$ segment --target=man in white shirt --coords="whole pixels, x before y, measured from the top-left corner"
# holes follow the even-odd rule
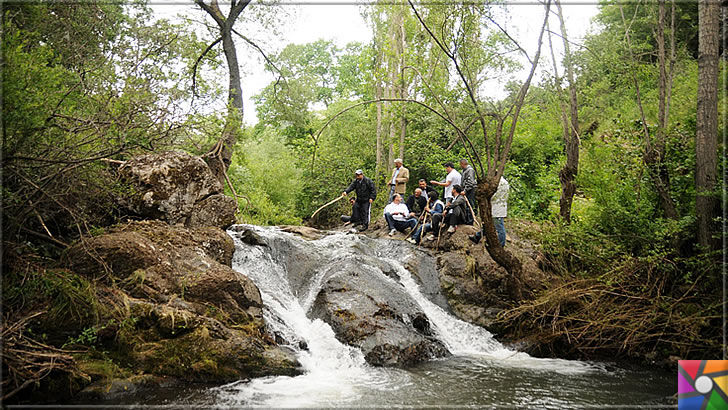
[[[454,169],[454,165],[451,161],[444,164],[444,165],[448,173],[444,181],[434,181],[436,180],[429,181],[433,184],[445,187],[444,192],[444,196],[446,204],[450,203],[453,199],[452,190],[452,186],[461,184],[462,177],[460,173]]]
[[[493,218],[494,224],[498,237],[500,245],[505,247],[506,239],[506,230],[504,224],[504,219],[507,215],[507,204],[509,193],[509,184],[505,178],[501,177],[497,190],[491,199],[491,204],[492,210],[491,214]],[[477,244],[482,238],[482,232],[477,232],[475,235],[468,237]]]
[[[402,201],[402,196],[399,194],[394,194],[393,201],[384,208],[384,216],[390,230],[389,234],[390,236],[394,235],[396,231],[404,232],[405,228],[414,228],[417,223],[417,218],[413,217],[406,205]]]

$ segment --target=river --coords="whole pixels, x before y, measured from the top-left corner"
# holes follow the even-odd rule
[[[315,407],[458,406],[490,406],[554,408],[575,407],[579,408],[633,405],[666,405],[676,390],[675,375],[660,369],[626,367],[615,364],[538,358],[505,347],[483,328],[461,321],[421,291],[420,286],[405,267],[404,261],[396,258],[408,244],[387,239],[378,240],[338,233],[313,241],[305,240],[276,228],[245,226],[266,242],[268,246],[249,245],[240,240],[240,227],[228,231],[237,244],[232,268],[253,280],[260,289],[265,308],[264,315],[270,330],[291,344],[305,373],[295,377],[284,376],[257,378],[209,388],[170,389],[145,396],[144,400],[134,402],[215,406]],[[438,338],[453,355],[403,369],[374,367],[367,364],[361,351],[340,342],[329,325],[318,319],[311,320],[307,315],[331,265],[361,253],[377,258],[397,271],[398,283],[426,314]],[[315,272],[298,282],[291,271],[304,269]]]

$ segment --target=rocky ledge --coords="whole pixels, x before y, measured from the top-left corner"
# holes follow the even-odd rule
[[[478,231],[473,225],[460,225],[454,233],[443,232],[439,241],[436,239],[432,241],[422,240],[420,246],[410,245],[436,258],[440,287],[447,300],[449,310],[462,320],[482,326],[497,335],[501,329],[498,321],[498,314],[518,301],[513,300],[509,288],[508,273],[490,257],[482,242],[476,245],[468,238]],[[540,253],[528,242],[510,232],[507,241],[508,250],[521,260],[523,267],[523,283],[527,293],[532,294],[544,288],[544,284],[551,278],[539,268]],[[386,238],[403,241],[410,235],[398,232],[391,236],[384,220],[381,218],[370,225],[372,226],[362,234],[368,237],[377,239]],[[345,227],[337,230],[344,231]]]
[[[232,239],[218,227],[190,228],[169,225],[160,221],[139,221],[112,227],[104,234],[79,242],[68,251],[67,264],[71,270],[97,281],[100,291],[111,296],[110,302],[120,308],[125,319],[114,323],[128,323],[131,327],[112,326],[104,328],[105,338],[119,340],[120,332],[124,343],[117,347],[125,352],[125,358],[130,368],[138,372],[178,378],[183,380],[216,383],[267,375],[294,375],[299,373],[297,362],[291,350],[278,346],[267,331],[263,320],[261,295],[254,283],[230,267],[234,247]]]

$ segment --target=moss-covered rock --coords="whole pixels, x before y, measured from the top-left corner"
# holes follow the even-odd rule
[[[179,226],[171,226],[159,221],[141,221],[116,226],[109,229],[107,233],[76,243],[67,253],[67,263],[71,269],[93,278],[103,278],[107,283],[114,282],[133,297],[150,299],[158,303],[167,303],[176,298],[187,303],[186,308],[200,314],[212,309],[223,312],[232,322],[244,322],[262,318],[262,300],[258,289],[248,278],[230,268],[234,245],[231,238],[219,228],[186,228]]]
[[[219,228],[186,228],[182,226],[172,226],[160,221],[139,221],[111,227],[105,233],[72,245],[63,260],[69,269],[58,271],[76,278],[84,293],[73,287],[67,290],[70,295],[83,295],[84,306],[93,306],[91,320],[87,316],[56,342],[70,346],[84,344],[104,354],[78,357],[81,379],[65,381],[73,393],[83,389],[89,398],[112,392],[119,394],[135,390],[145,383],[154,383],[159,377],[210,383],[219,383],[267,375],[295,375],[301,371],[293,353],[278,346],[272,336],[268,334],[263,321],[261,295],[254,283],[230,267],[234,246],[231,238]],[[49,280],[49,275],[41,275],[37,287],[41,291]],[[38,332],[58,332],[50,327],[38,328]],[[73,299],[68,312],[78,310]]]

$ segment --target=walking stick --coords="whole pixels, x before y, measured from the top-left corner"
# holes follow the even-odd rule
[[[424,231],[424,227],[428,218],[429,211],[428,213],[425,213],[425,217],[422,224],[422,231],[420,236],[420,240],[418,241],[417,245],[418,249],[421,245],[423,237]]]
[[[413,234],[417,228],[425,217],[426,215],[426,213],[423,209],[422,214],[418,220],[416,225],[415,226],[405,238],[404,240],[405,240],[410,237],[409,236]]]
[[[311,219],[313,219],[317,213],[323,209],[324,208],[338,201],[344,197],[345,196],[341,195],[340,196],[333,200],[325,204],[319,208],[312,214]]]
[[[480,222],[477,221],[476,216],[472,207],[466,195],[465,199],[469,209],[470,209],[474,222],[477,226],[479,230],[481,229],[481,225]]]
[[[440,239],[442,235],[442,230],[444,226],[444,223],[446,219],[445,217],[447,216],[447,209],[443,209],[443,217],[441,222],[440,223],[438,233],[438,237],[436,245],[436,249],[440,250],[439,249],[439,247]]]

